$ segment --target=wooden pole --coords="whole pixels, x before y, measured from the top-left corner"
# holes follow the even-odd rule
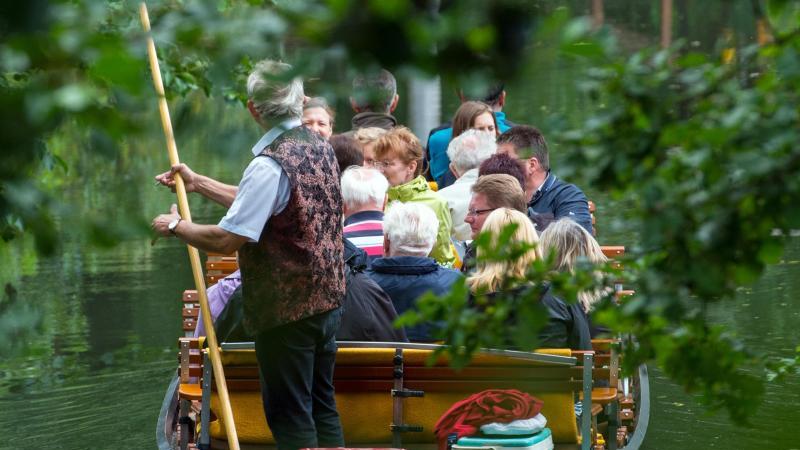
[[[592,0],[592,5],[591,10],[593,26],[596,29],[602,27],[604,23],[604,4],[603,0]]]
[[[662,0],[661,3],[661,48],[666,49],[671,45],[672,37],[672,27],[673,5],[673,0]]]
[[[198,250],[191,246],[187,245],[191,266],[207,336],[209,355],[213,369],[229,446],[233,450],[239,450],[239,444],[235,426],[217,341],[207,297],[205,284]],[[147,44],[148,55],[154,86],[158,97],[160,116],[166,140],[169,157],[171,165],[179,164],[179,159],[163,85],[154,41],[150,32],[150,22],[146,5],[143,1],[140,5],[140,17],[144,31],[148,33]],[[179,211],[182,219],[191,223],[191,217],[186,190],[182,179],[177,172],[175,177]]]

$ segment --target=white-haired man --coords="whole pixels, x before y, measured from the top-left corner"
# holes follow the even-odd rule
[[[345,291],[339,172],[333,149],[321,136],[300,125],[304,97],[302,81],[288,78],[291,68],[287,64],[266,60],[257,64],[247,80],[248,109],[255,120],[268,131],[251,150],[255,157],[249,164],[238,187],[224,184],[193,172],[184,164],[156,177],[163,185],[174,186],[174,173],[180,173],[189,191],[197,192],[230,208],[218,225],[203,225],[182,221],[173,205],[171,214],[160,215],[153,220],[153,229],[163,236],[174,236],[200,249],[228,254],[238,250],[243,282],[245,327],[255,336],[255,348],[260,370],[265,415],[279,450],[291,450],[308,447],[339,447],[343,445],[341,425],[335,402],[332,380],[336,349],[335,334],[341,322],[341,302]]]
[[[450,160],[450,169],[458,178],[453,184],[438,191],[439,195],[447,201],[450,211],[453,223],[451,234],[453,238],[459,241],[464,241],[472,239],[471,227],[465,221],[471,196],[471,187],[477,181],[480,164],[493,155],[497,148],[493,134],[473,129],[466,131],[451,141],[447,150],[447,154]]]
[[[342,174],[341,184],[343,203],[343,210],[345,218],[343,233],[345,238],[359,248],[363,249],[367,254],[370,262],[383,255],[384,237],[383,229],[384,207],[386,195],[389,183],[380,171],[370,168],[358,166],[351,166]]]
[[[458,271],[442,267],[432,258],[428,256],[437,240],[439,222],[433,210],[424,204],[416,202],[402,203],[393,201],[384,217],[384,257],[376,259],[368,273],[390,297],[398,314],[415,307],[417,300],[429,290],[438,295],[448,292],[453,284],[459,280],[461,275]],[[407,338],[413,342],[429,342],[433,340],[432,330],[433,324],[420,324],[406,329]]]

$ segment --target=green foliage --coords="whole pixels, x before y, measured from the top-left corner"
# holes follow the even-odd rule
[[[690,391],[700,391],[709,407],[727,409],[734,420],[745,421],[763,391],[758,370],[744,370],[763,364],[732,337],[708,323],[704,313],[706,303],[733,299],[737,287],[750,284],[760,277],[766,265],[779,260],[789,231],[800,226],[796,205],[800,197],[797,94],[800,81],[797,32],[777,38],[775,45],[742,50],[739,65],[720,65],[701,54],[684,52],[680,43],[668,51],[645,50],[625,59],[605,51],[585,54],[594,66],[582,87],[586,95],[602,105],[580,128],[563,131],[559,144],[571,169],[592,185],[635,203],[632,223],[642,238],[637,253],[648,258],[638,267],[636,297],[622,308],[603,311],[604,321],[637,337],[637,344],[626,360],[629,367],[654,358],[670,377]]]
[[[634,205],[628,224],[642,239],[624,263],[635,281],[636,296],[617,307],[608,301],[597,310],[595,320],[634,337],[624,359],[628,372],[643,362],[656,361],[664,372],[690,392],[698,392],[710,410],[725,409],[736,422],[746,422],[762,397],[765,363],[771,379],[795,371],[796,358],[775,363],[753,355],[733,336],[709,322],[705,312],[707,303],[733,300],[737,287],[750,284],[761,276],[766,265],[779,261],[789,231],[800,227],[797,205],[800,201],[800,160],[797,93],[800,86],[800,33],[794,28],[779,36],[771,46],[743,48],[737,65],[721,65],[703,54],[687,52],[680,42],[667,51],[645,49],[629,57],[619,55],[606,33],[591,34],[587,22],[581,21],[565,26],[560,46],[563,57],[582,60],[591,68],[579,87],[598,106],[580,126],[568,129],[565,121],[552,121],[565,127],[551,135],[566,165],[557,170]],[[446,337],[455,345],[456,362],[464,364],[473,349],[510,339],[520,345],[519,330],[501,327],[508,311],[537,301],[525,298],[520,306],[506,298],[496,297],[486,317],[472,311],[463,312],[464,301],[452,296],[441,299],[426,298],[424,311],[435,313],[429,317],[449,320]],[[524,280],[531,283],[555,282],[545,270],[532,268]]]
[[[298,71],[310,78],[327,70],[332,64],[363,65],[378,63],[390,68],[415,67],[449,76],[480,70],[486,77],[494,71],[510,77],[519,67],[533,10],[522,1],[479,2],[475,0],[450,5],[438,15],[429,5],[398,1],[286,1],[261,6],[258,2],[234,0],[224,2],[176,0],[150,3],[150,15],[167,96],[170,100],[198,92],[244,103],[242,83],[255,57],[291,57]],[[50,137],[73,125],[92,132],[81,138],[87,150],[115,159],[120,153],[119,144],[141,132],[144,110],[152,117],[155,102],[145,58],[145,47],[138,15],[138,2],[126,1],[94,2],[65,0],[54,2],[18,2],[4,6],[4,27],[0,27],[0,102],[3,152],[0,159],[0,234],[7,241],[25,230],[34,233],[38,250],[50,255],[57,245],[52,216],[58,206],[52,193],[35,181],[64,160],[47,145]],[[92,226],[82,227],[91,241],[107,244]]]

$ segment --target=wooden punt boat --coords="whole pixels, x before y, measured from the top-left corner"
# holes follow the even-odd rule
[[[543,413],[547,418],[556,448],[609,449],[637,450],[643,441],[649,417],[649,388],[646,367],[641,366],[635,377],[617,379],[617,388],[592,388],[599,380],[614,377],[613,368],[599,366],[615,362],[602,354],[605,342],[598,342],[598,352],[572,352],[568,349],[553,349],[530,352],[486,350],[477,355],[469,366],[460,371],[452,370],[444,358],[429,367],[426,362],[437,345],[425,344],[361,342],[340,342],[334,381],[346,442],[351,447],[435,448],[433,425],[441,414],[452,404],[476,392],[491,388],[513,388],[528,392],[544,401]],[[200,448],[227,448],[223,425],[214,413],[219,405],[209,369],[202,369],[202,386],[180,382],[181,374],[177,374],[168,387],[158,420],[157,437],[159,449]],[[264,419],[258,382],[258,375],[252,343],[222,343],[222,357],[241,446],[247,449],[274,447],[274,442]],[[591,413],[576,417],[573,400],[578,397],[590,399]],[[193,401],[199,412],[189,413]]]
[[[649,421],[649,380],[646,366],[641,366],[633,376],[621,377],[619,371],[619,340],[593,340],[593,352],[581,352],[564,349],[542,349],[532,352],[484,349],[461,371],[452,370],[444,357],[426,365],[438,346],[432,344],[361,342],[339,342],[334,379],[337,401],[347,445],[353,447],[436,448],[432,425],[455,402],[488,388],[518,389],[544,400],[543,414],[547,417],[556,449],[613,449],[636,450],[642,445]],[[228,448],[224,428],[216,413],[219,406],[210,365],[200,339],[185,337],[180,339],[179,366],[167,389],[157,422],[156,439],[160,450],[195,448]],[[221,354],[238,434],[242,449],[274,448],[274,441],[266,424],[261,403],[257,365],[252,342],[221,343]],[[235,268],[235,261],[221,255],[210,255],[206,265],[210,285]],[[194,329],[197,314],[196,293],[184,292],[184,330],[188,333]],[[609,257],[622,255],[625,247],[603,247]],[[577,398],[582,399],[584,413],[577,417],[574,406]],[[619,296],[629,293],[617,286]]]

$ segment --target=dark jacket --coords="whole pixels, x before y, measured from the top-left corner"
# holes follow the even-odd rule
[[[471,272],[476,268],[476,248],[471,241],[466,247],[462,261],[462,265],[460,270],[462,274],[467,275]]]
[[[398,329],[394,327],[394,322],[398,316],[391,299],[369,276],[362,271],[345,266],[346,291],[342,307],[343,311],[341,325],[336,335],[336,339],[342,341],[404,342],[408,342],[405,332],[402,328]]]
[[[547,315],[547,321],[538,334],[539,348],[569,348],[575,350],[591,350],[591,337],[587,317],[580,305],[576,303],[568,304],[554,295],[549,284],[542,288],[528,287],[516,289],[509,294],[512,302],[529,289],[540,289],[541,305]],[[517,317],[509,317],[510,325],[517,325]],[[496,292],[486,295],[490,299],[502,295]],[[470,303],[474,302],[474,297],[470,297]]]
[[[390,297],[398,314],[402,314],[407,310],[415,308],[416,301],[429,290],[438,296],[449,292],[451,286],[461,278],[461,274],[456,270],[444,268],[435,262],[431,257],[397,256],[375,259],[367,273]],[[428,323],[406,328],[406,334],[411,342],[429,342],[433,340],[432,335],[433,324]]]
[[[368,257],[366,252],[345,239],[344,245],[346,290],[343,302],[343,314],[340,328],[336,335],[336,339],[342,341],[405,342],[409,342],[403,329],[396,329],[393,324],[398,315],[392,303],[391,299],[364,271],[368,264]]]
[[[353,269],[362,271],[369,266],[369,257],[364,250],[354,245],[352,242],[345,238],[343,239],[344,247],[344,261],[346,265]]]
[[[390,130],[398,125],[395,117],[390,114],[371,112],[362,112],[357,114],[352,118],[351,123],[352,127],[351,132],[362,128],[375,127]]]
[[[576,186],[563,181],[550,172],[544,183],[528,203],[528,215],[535,222],[539,222],[534,218],[538,214],[552,214],[556,220],[566,216],[572,219],[591,233],[592,231],[591,215],[589,211],[588,200],[582,191]]]
[[[549,285],[544,288],[541,301],[548,313],[548,321],[539,333],[540,347],[545,348],[570,348],[576,350],[591,350],[591,339],[587,317],[579,303],[568,304],[559,298],[553,295]]]

